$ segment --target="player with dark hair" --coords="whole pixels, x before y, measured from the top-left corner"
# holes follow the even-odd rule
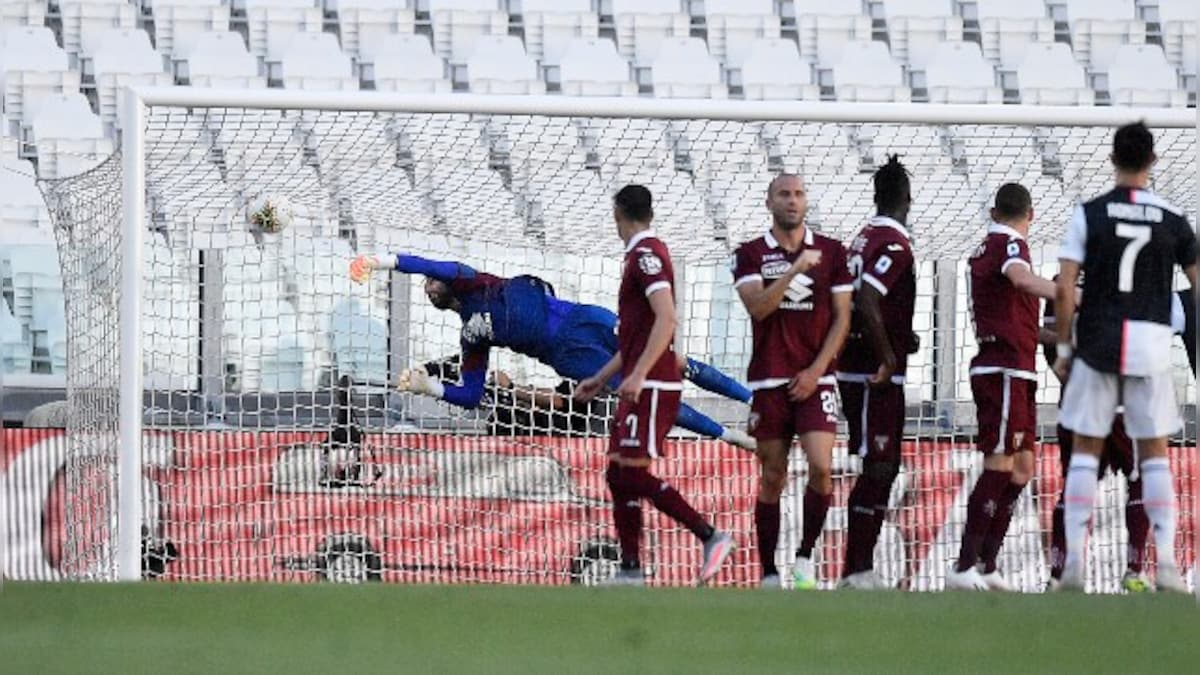
[[[1009,591],[1013,589],[996,567],[996,559],[1007,532],[1017,498],[1033,475],[1037,418],[1036,401],[1036,356],[1039,333],[1039,299],[1052,300],[1055,296],[1055,283],[1034,273],[1027,238],[1034,215],[1030,192],[1018,183],[1006,183],[997,191],[986,236],[969,260],[968,295],[979,351],[970,364],[971,387],[977,410],[978,432],[977,448],[984,454],[984,470],[970,494],[959,557],[946,576],[947,589]]]
[[[787,479],[789,451],[796,435],[808,461],[808,482],[804,498],[802,537],[792,572],[795,589],[815,589],[817,580],[811,554],[825,522],[832,495],[832,454],[838,417],[834,365],[849,330],[853,282],[846,264],[845,250],[840,242],[814,232],[804,221],[807,210],[807,189],[800,175],[783,173],[775,177],[768,187],[766,205],[772,216],[772,228],[763,236],[745,242],[736,249],[733,260],[734,285],[752,320],[753,344],[747,378],[753,394],[749,429],[757,441],[761,472],[754,516],[764,588],[782,586],[775,558],[780,528],[780,498]]]
[[[702,564],[696,581],[702,585],[711,579],[734,548],[731,535],[715,530],[672,486],[649,472],[653,459],[662,455],[666,435],[679,407],[682,383],[673,348],[675,323],[674,273],[668,249],[652,230],[653,209],[650,191],[641,185],[628,185],[615,194],[613,213],[618,233],[625,245],[624,267],[618,302],[618,351],[597,373],[579,383],[575,397],[587,402],[619,374],[618,403],[611,427],[606,478],[612,496],[614,522],[623,559],[613,584],[638,585],[645,583],[639,553],[642,524],[641,500],[646,499],[662,512],[686,527],[703,542]]]
[[[851,328],[836,374],[849,432],[849,449],[862,457],[862,470],[848,498],[848,542],[841,586],[860,589],[876,589],[886,587],[873,570],[874,549],[885,518],[892,485],[899,471],[905,415],[904,381],[908,354],[912,348],[912,329],[916,284],[913,254],[906,224],[912,201],[908,171],[894,154],[873,176],[876,213],[849,244],[847,264],[855,287]]]
[[[1145,511],[1153,528],[1158,559],[1156,586],[1160,589],[1187,592],[1174,552],[1177,522],[1175,486],[1167,456],[1167,438],[1181,428],[1170,363],[1172,283],[1176,265],[1181,267],[1196,290],[1197,241],[1183,211],[1147,189],[1155,157],[1152,135],[1143,123],[1121,126],[1114,134],[1112,160],[1116,173],[1116,188],[1074,209],[1061,251],[1056,307],[1058,341],[1055,373],[1066,380],[1060,417],[1062,425],[1074,432],[1072,454],[1064,488],[1064,521],[1066,552],[1061,584],[1066,589],[1084,589],[1084,541],[1096,498],[1099,460],[1119,405],[1123,405],[1125,429],[1136,445]],[[1076,286],[1081,272],[1085,279],[1076,325]]]
[[[477,408],[483,397],[491,347],[506,347],[544,363],[565,379],[580,380],[598,371],[617,351],[616,316],[606,308],[566,301],[555,297],[544,281],[527,275],[506,279],[478,271],[462,263],[436,261],[413,255],[391,254],[379,256],[360,255],[351,262],[350,277],[361,284],[373,270],[385,269],[426,276],[425,293],[435,308],[456,312],[462,320],[460,341],[462,350],[461,385],[432,378],[424,369],[404,370],[397,385],[403,390],[431,396],[465,408]],[[738,401],[749,402],[750,391],[711,365],[679,355],[678,365],[687,379],[707,390]],[[727,428],[684,403],[674,421],[680,427],[751,450],[755,441],[742,430]],[[619,378],[608,384],[616,388]]]

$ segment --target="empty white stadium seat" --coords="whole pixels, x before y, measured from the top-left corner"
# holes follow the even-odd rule
[[[342,52],[334,35],[322,32],[318,33],[294,33],[287,46],[280,55],[279,66],[280,77],[286,89],[319,89],[352,90],[358,88],[358,80],[354,76],[350,57]]]
[[[632,96],[637,94],[637,85],[630,80],[631,73],[629,63],[620,57],[613,42],[605,38],[573,39],[566,49],[560,63],[561,92],[568,95],[601,96]]]
[[[1197,13],[1195,0],[1158,0],[1158,8],[1159,22],[1162,30],[1163,44],[1168,61],[1178,67],[1185,73],[1197,76],[1197,44],[1198,40],[1197,27]]]
[[[36,171],[31,162],[16,159],[16,154],[10,156],[0,157],[0,194],[4,195],[0,202],[0,238],[0,250],[17,242],[12,239],[20,230],[32,233],[27,236],[49,237],[51,222],[42,196],[36,185]]]
[[[324,6],[327,12],[336,12],[342,49],[348,54],[355,56],[359,54],[363,44],[378,35],[413,34],[415,26],[415,10],[409,0],[325,0]]]
[[[756,40],[778,38],[781,30],[780,18],[774,12],[774,0],[706,0],[705,5],[708,47],[713,57],[724,63],[736,63],[742,61]]]
[[[145,0],[151,9],[154,22],[155,47],[163,54],[182,56],[190,50],[192,41],[199,34],[206,32],[224,32],[229,30],[230,9],[223,0]]]
[[[591,0],[521,0],[519,7],[523,22],[525,47],[530,57],[545,65],[558,65],[569,43],[576,38],[596,38],[598,34],[598,16],[592,8]],[[513,6],[510,2],[510,12]]]
[[[654,59],[663,40],[670,37],[688,37],[690,30],[690,18],[683,10],[679,0],[612,0],[612,11],[616,32],[618,51],[623,58],[630,59],[638,66],[649,66]]]
[[[51,243],[14,246],[8,251],[8,264],[13,290],[12,313],[15,319],[25,326],[32,347],[44,349],[49,352],[52,363],[52,372],[61,372],[65,365],[65,328],[64,307],[62,299],[62,282],[56,247]]]
[[[841,101],[891,101],[906,102],[911,100],[911,89],[905,85],[900,65],[892,59],[886,45],[881,41],[847,43],[842,49],[840,59],[833,67],[833,78],[837,99]]]
[[[682,38],[669,38],[664,40],[652,65],[652,79],[655,96],[661,98],[728,98],[728,88],[722,81],[720,64],[711,57],[703,40],[699,38],[686,37]]]
[[[740,64],[740,77],[744,98],[752,100],[814,100],[819,98],[819,89],[812,81],[810,64],[801,61],[796,43],[790,40],[777,38],[758,40],[754,42]]]
[[[993,67],[984,60],[979,45],[973,42],[948,42],[938,46],[926,67],[926,85],[931,103],[1003,103],[1003,92],[997,84]]]
[[[467,61],[467,74],[470,90],[475,93],[520,94],[537,94],[545,92],[545,84],[540,78],[536,64],[526,53],[519,37],[505,36],[482,36],[476,39],[474,51]]]
[[[475,40],[481,36],[502,36],[508,34],[508,16],[497,0],[429,0],[428,5],[433,25],[434,45],[435,53],[455,64],[464,63],[473,53]]]
[[[943,42],[961,41],[963,28],[961,17],[953,16],[952,0],[882,0],[887,23],[893,57],[908,64],[914,70],[924,70],[938,45]]]
[[[1125,45],[1118,49],[1108,72],[1108,88],[1112,103],[1118,105],[1154,107],[1172,106],[1181,107],[1187,105],[1187,93],[1178,87],[1178,79],[1175,69],[1167,62],[1162,48],[1157,45]]]
[[[87,100],[80,92],[52,95],[42,99],[31,115],[27,115],[30,140],[35,144],[38,158],[38,175],[44,179],[70,176],[88,170],[110,155],[113,150],[113,140],[106,135],[100,118],[93,113]]]
[[[58,0],[62,23],[62,47],[68,54],[77,55],[83,51],[86,42],[92,33],[101,32],[111,28],[121,28],[132,29],[136,27],[137,7],[126,0]]]
[[[428,38],[423,35],[391,35],[381,40],[378,36],[364,44],[362,56],[362,76],[364,84],[370,81],[377,90],[407,93],[446,92],[451,91],[451,83],[446,77],[445,62],[434,54]]]
[[[871,18],[864,14],[859,3],[837,3],[826,0],[793,0],[799,38],[801,58],[830,67],[837,61],[846,42],[864,42],[872,39]]]
[[[1054,42],[1054,22],[1048,15],[1044,0],[977,0],[977,15],[980,27],[984,56],[1005,70],[1015,71],[1023,58],[1026,47],[1032,42]]]
[[[1088,85],[1083,68],[1075,59],[1069,46],[1063,43],[1031,43],[1017,71],[1018,85],[1022,102],[1028,104],[1063,105],[1092,105],[1094,101],[1094,92]]]
[[[1137,16],[1133,0],[1065,0],[1066,10],[1075,57],[1093,72],[1102,72],[1107,70],[1118,48],[1123,44],[1141,44],[1145,42],[1145,25]]]
[[[12,27],[33,26],[43,26],[45,21],[45,14],[47,3],[43,0],[6,0],[0,3],[0,29]]]
[[[5,111],[11,122],[20,119],[28,107],[36,105],[40,98],[56,93],[79,90],[80,82],[80,73],[69,68],[67,54],[57,46],[53,33],[45,26],[6,29],[0,39],[0,87]]]
[[[109,29],[97,40],[98,48],[87,60],[85,71],[90,71],[95,81],[100,118],[104,123],[118,124],[118,95],[121,89],[130,86],[166,86],[173,83],[173,78],[164,71],[162,56],[151,47],[148,34],[140,29]]]
[[[292,35],[296,33],[318,33],[322,31],[323,22],[322,11],[314,5],[313,0],[244,0],[248,30],[248,50],[253,55],[264,58],[269,54],[280,54],[289,43]]]
[[[8,374],[27,373],[31,372],[32,354],[32,342],[25,337],[26,328],[11,312],[7,303],[0,297],[0,373]]]
[[[266,86],[266,77],[260,74],[257,60],[248,52],[241,36],[233,32],[211,32],[197,35],[183,61],[182,68],[189,82],[194,86],[241,88],[262,88]]]

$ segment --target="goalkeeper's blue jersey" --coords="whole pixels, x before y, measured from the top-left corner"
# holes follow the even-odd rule
[[[574,304],[554,298],[543,283],[533,277],[500,278],[489,274],[462,274],[448,283],[461,304],[459,314],[462,321],[461,340],[464,358],[462,369],[472,371],[486,369],[488,351],[493,346],[504,347],[540,360],[545,360],[551,351],[564,318]]]

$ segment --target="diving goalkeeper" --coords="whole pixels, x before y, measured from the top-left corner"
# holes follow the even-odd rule
[[[560,376],[581,381],[599,371],[617,351],[616,315],[606,308],[560,300],[546,282],[531,276],[504,278],[484,273],[458,262],[436,261],[408,254],[360,255],[350,263],[350,279],[363,284],[374,270],[390,270],[426,276],[425,293],[435,308],[457,312],[462,321],[460,340],[462,352],[461,385],[432,379],[423,368],[404,370],[397,384],[400,390],[432,396],[464,408],[476,408],[483,398],[490,348],[502,346],[531,357],[553,368]],[[749,390],[708,364],[680,356],[680,366],[684,377],[702,388],[742,402],[750,401]],[[741,430],[729,429],[687,405],[682,405],[675,422],[679,427],[751,450],[755,447],[754,439]],[[614,389],[619,383],[619,376],[609,383]]]

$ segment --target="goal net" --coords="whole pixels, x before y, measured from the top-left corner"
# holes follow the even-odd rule
[[[960,542],[968,494],[981,469],[967,368],[976,348],[967,306],[966,260],[985,232],[989,202],[1002,182],[1019,181],[1034,194],[1036,218],[1030,239],[1037,270],[1050,276],[1071,207],[1110,186],[1110,137],[1115,124],[1148,116],[1158,141],[1154,188],[1196,216],[1196,130],[1188,115],[1167,111],[996,109],[870,106],[454,97],[307,96],[280,92],[214,95],[177,89],[125,120],[125,151],[82,176],[42,184],[58,235],[68,309],[70,426],[63,438],[61,576],[111,579],[136,546],[142,575],[184,580],[379,580],[403,582],[590,583],[612,573],[617,554],[604,480],[606,401],[584,407],[569,400],[569,386],[543,363],[495,348],[484,404],[472,412],[388,388],[400,370],[415,366],[454,381],[461,321],[427,301],[421,278],[378,273],[364,287],[351,284],[346,267],[356,253],[402,252],[463,263],[498,276],[537,275],[561,298],[615,308],[622,248],[611,220],[611,195],[626,182],[645,183],[655,194],[656,228],[677,259],[680,349],[742,380],[749,357],[749,320],[733,289],[727,260],[735,245],[766,232],[765,185],[780,170],[802,173],[810,189],[809,225],[846,242],[873,211],[870,173],[895,152],[914,176],[911,224],[918,259],[917,352],[909,362],[904,463],[876,554],[877,570],[901,589],[939,590]],[[678,431],[657,470],[740,543],[719,583],[748,585],[759,578],[752,519],[758,465],[748,452]],[[1036,477],[1020,499],[999,565],[1021,590],[1040,591],[1048,579],[1052,514],[1063,481],[1054,426],[1059,385],[1039,357],[1040,444]],[[1090,539],[1089,588],[1115,592],[1126,561],[1125,476],[1107,475]],[[1171,452],[1180,495],[1180,563],[1193,566],[1195,389],[1181,341],[1174,354],[1187,428]],[[700,554],[690,535],[647,508],[644,548],[653,584],[688,584]],[[834,504],[816,554],[823,587],[840,577],[846,530],[845,499],[858,468],[841,435],[836,453]],[[792,455],[778,559],[787,565],[799,540],[806,464],[798,451]],[[288,199],[295,216],[282,234],[257,233],[247,223],[247,204],[264,194]],[[687,385],[684,400],[724,424],[744,428],[748,407]],[[140,375],[141,399],[118,406],[120,387]],[[119,431],[137,427],[140,453],[122,447]],[[126,184],[144,188],[144,200],[121,203]],[[140,283],[136,313],[130,313],[131,278]]]

